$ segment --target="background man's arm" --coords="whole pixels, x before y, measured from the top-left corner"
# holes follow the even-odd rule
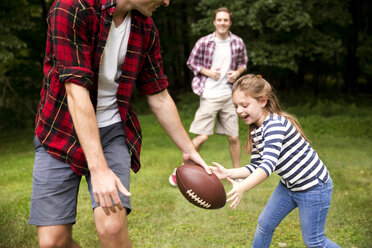
[[[200,73],[214,80],[218,80],[220,76],[220,68],[213,68],[209,69],[205,68],[202,68],[200,71]]]
[[[230,83],[234,83],[245,70],[245,68],[243,67],[239,67],[237,70],[233,71],[229,71],[227,76],[228,78],[228,82]]]

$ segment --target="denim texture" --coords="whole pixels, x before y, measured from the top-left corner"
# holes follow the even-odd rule
[[[274,233],[275,229],[288,214],[297,207],[299,208],[299,215],[303,239],[304,242],[307,247],[340,247],[325,236],[325,228],[326,220],[331,201],[331,198],[333,190],[333,183],[330,177],[326,183],[320,180],[318,186],[304,192],[292,192],[279,181],[279,184],[273,193],[259,217],[252,247],[255,248],[262,248],[269,247]]]

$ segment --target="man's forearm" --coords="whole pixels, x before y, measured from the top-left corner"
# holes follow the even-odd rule
[[[239,67],[237,70],[238,74],[239,73],[238,77],[242,75],[243,72],[244,74],[245,68],[243,67]]]
[[[175,104],[173,100],[166,89],[158,94],[147,96],[149,104],[152,110],[158,121],[163,128],[182,152],[191,152],[195,151],[194,146],[186,131],[183,126],[180,118]]]
[[[202,68],[200,71],[201,74],[205,76],[210,77],[210,72],[209,74],[210,70],[206,68]]]
[[[94,170],[98,167],[106,164],[101,145],[100,140],[98,128],[96,118],[93,106],[90,100],[89,92],[81,86],[70,83],[66,83],[66,87],[68,102],[68,106],[73,122],[75,131],[78,137],[81,146],[83,150],[90,170]]]

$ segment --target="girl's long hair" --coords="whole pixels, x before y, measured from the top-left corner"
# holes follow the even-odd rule
[[[308,138],[306,137],[300,124],[295,116],[285,112],[281,109],[278,98],[273,91],[272,86],[260,75],[248,74],[241,77],[234,83],[232,91],[233,93],[237,90],[241,90],[251,97],[258,101],[264,98],[267,98],[267,103],[265,107],[268,111],[284,117],[292,123],[303,138],[308,142],[310,142]],[[252,137],[251,132],[256,128],[256,124],[249,125],[249,129],[247,141],[244,147],[244,151],[249,154],[252,152]]]

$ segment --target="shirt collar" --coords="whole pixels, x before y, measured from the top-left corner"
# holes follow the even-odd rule
[[[115,11],[116,9],[116,0],[102,0],[101,3],[101,10],[109,9],[111,13]]]
[[[214,42],[214,40],[216,36],[216,33],[215,30],[209,38],[207,42],[207,43]],[[229,36],[231,40],[231,43],[234,39],[234,37],[231,31],[229,31]]]

